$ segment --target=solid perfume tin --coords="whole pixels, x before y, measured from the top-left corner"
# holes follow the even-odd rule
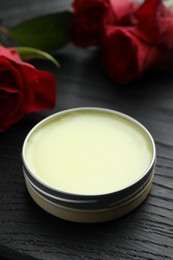
[[[60,218],[76,222],[89,223],[101,222],[115,219],[128,213],[141,204],[148,194],[150,190],[154,173],[156,154],[155,144],[151,135],[143,125],[131,117],[122,113],[112,110],[101,108],[84,107],[80,108],[71,109],[59,112],[48,117],[37,124],[28,134],[24,142],[22,152],[23,166],[23,170],[27,188],[34,201],[42,208],[46,211]]]

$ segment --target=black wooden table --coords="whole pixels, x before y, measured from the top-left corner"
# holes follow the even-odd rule
[[[98,49],[93,48],[84,50],[70,44],[57,52],[56,57],[61,64],[61,69],[57,70],[53,65],[46,61],[34,61],[34,65],[40,68],[54,72],[57,78],[57,105],[54,110],[31,114],[8,130],[0,135],[0,259],[36,259],[53,260],[57,259],[68,260],[103,260],[134,259],[138,260],[151,259],[162,260],[173,259],[173,71],[158,75],[148,76],[135,83],[124,86],[117,86],[109,79],[100,64]],[[144,203],[131,213],[117,220],[99,224],[78,224],[65,221],[52,216],[40,209],[33,201],[26,190],[22,171],[21,148],[26,135],[35,124],[50,114],[64,109],[85,106],[92,106],[109,108],[126,113],[135,118],[147,127],[155,139],[157,150],[157,160],[156,171],[151,191]],[[41,14],[69,8],[71,1],[57,0],[41,0],[33,1],[15,0],[13,1],[4,1],[0,5],[0,16],[7,25],[14,24],[20,20]]]

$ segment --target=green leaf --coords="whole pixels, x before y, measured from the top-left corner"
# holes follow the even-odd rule
[[[4,34],[3,35],[0,31],[0,44],[4,46],[7,46],[6,41]]]
[[[57,50],[62,47],[69,42],[70,38],[70,31],[71,13],[67,11],[65,12],[61,12],[59,13],[42,16],[25,21],[13,27],[9,28],[9,36],[16,41],[19,45],[26,46],[38,49],[49,52]]]
[[[29,47],[13,47],[13,49],[15,49],[19,54],[23,61],[24,60],[29,60],[35,58],[39,58],[51,61],[54,64],[58,67],[60,67],[60,66],[57,60],[51,55],[43,51]]]
[[[7,46],[7,32],[8,32],[7,28],[4,27],[0,25],[0,44],[6,46]],[[1,21],[0,19],[0,23],[1,25]]]

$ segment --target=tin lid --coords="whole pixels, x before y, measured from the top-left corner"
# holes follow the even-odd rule
[[[150,181],[154,171],[156,156],[156,151],[154,141],[151,135],[145,127],[137,121],[129,116],[119,112],[102,108],[77,108],[63,111],[55,114],[43,120],[32,129],[27,136],[24,143],[22,153],[24,175],[27,181],[37,192],[50,201],[68,207],[80,209],[97,209],[113,207],[130,199],[140,192],[147,184]],[[95,153],[97,164],[100,162],[100,166],[96,178],[93,177],[93,170],[83,177],[86,182],[86,177],[90,179],[85,186],[81,178],[79,178],[79,174],[85,174],[85,171],[76,173],[79,167],[74,166],[75,170],[73,170],[71,162],[75,160],[76,156],[80,166],[80,160],[83,165],[83,155],[90,165],[89,169],[92,169],[94,149],[96,149]],[[65,168],[70,170],[64,173],[59,166],[60,162],[57,157],[64,155]],[[73,153],[71,153],[72,159],[68,160],[69,156],[70,145],[74,146]],[[69,184],[63,188],[59,183],[61,179]],[[51,182],[47,176],[56,175],[55,182]],[[108,163],[105,174],[101,172],[105,166],[104,159]],[[137,171],[139,167],[140,172],[131,177],[133,169]],[[146,161],[141,171],[139,161]],[[109,154],[105,147],[109,143],[111,149]],[[115,172],[115,177],[111,179],[113,173],[109,174],[109,170]],[[44,155],[39,156],[37,155],[45,149]],[[38,165],[38,161],[41,166],[37,167],[33,166],[33,162]],[[86,149],[87,143],[92,144],[91,147]],[[52,162],[55,163],[56,169],[52,166]],[[77,155],[75,153],[75,149],[79,149]],[[121,142],[123,142],[124,147],[120,147]],[[116,173],[116,163],[119,165]],[[101,144],[103,138],[107,140]],[[135,164],[139,165],[132,167],[131,164]],[[111,157],[113,152],[115,152],[115,156]],[[135,150],[135,144],[139,150]],[[123,178],[119,184],[119,178]],[[92,189],[88,186],[94,185]],[[101,156],[99,151],[102,148]],[[55,144],[56,149],[52,149]],[[148,155],[144,155],[148,150]],[[121,162],[116,158],[121,158]],[[74,187],[68,189],[70,185]],[[95,193],[93,191],[98,186]],[[85,132],[84,134],[80,135],[81,132]],[[69,143],[72,138],[73,142]],[[69,164],[67,168],[65,164]],[[107,182],[106,178],[110,179]],[[76,139],[80,137],[78,141]],[[126,172],[123,172],[125,168]]]

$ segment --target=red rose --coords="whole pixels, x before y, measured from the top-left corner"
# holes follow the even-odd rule
[[[136,11],[134,14],[137,20],[137,24],[139,35],[150,43],[159,45],[163,45],[167,48],[172,48],[173,46],[173,12],[169,9],[163,4],[162,0],[146,0]]]
[[[55,93],[55,88],[56,84],[54,76],[51,73],[39,70],[38,70],[33,66],[21,60],[18,54],[15,50],[7,48],[0,46],[0,131],[4,131],[27,114],[31,112],[35,112],[44,109],[50,109],[54,107],[56,94]]]
[[[111,15],[111,7],[109,1],[110,0],[76,0],[73,4],[73,23],[72,40],[77,46],[82,47],[87,47],[92,45],[96,45],[100,43],[100,39],[103,26],[106,21],[107,20],[112,19]]]
[[[172,35],[173,27],[173,13],[167,8],[163,4],[162,0],[146,0],[143,4],[139,4],[132,10],[130,18],[129,23],[119,26],[106,26],[105,28],[103,40],[103,63],[110,77],[114,79],[118,83],[122,84],[140,78],[144,72],[154,70],[160,70],[170,68],[173,61],[173,33]]]
[[[116,82],[120,84],[123,84],[136,79],[140,78],[145,71],[160,69],[162,69],[170,66],[171,62],[173,61],[172,54],[164,48],[160,48],[144,41],[138,37],[138,34],[135,29],[131,28],[126,28],[114,26],[109,26],[105,31],[105,35],[103,45],[103,62],[109,76]]]
[[[124,23],[130,16],[132,11],[136,5],[132,2],[128,0],[115,1],[111,0],[75,0],[73,4],[73,14],[72,37],[72,42],[80,47],[86,47],[100,44],[102,40],[102,36],[103,30],[105,25],[110,24],[119,24],[122,22]]]

